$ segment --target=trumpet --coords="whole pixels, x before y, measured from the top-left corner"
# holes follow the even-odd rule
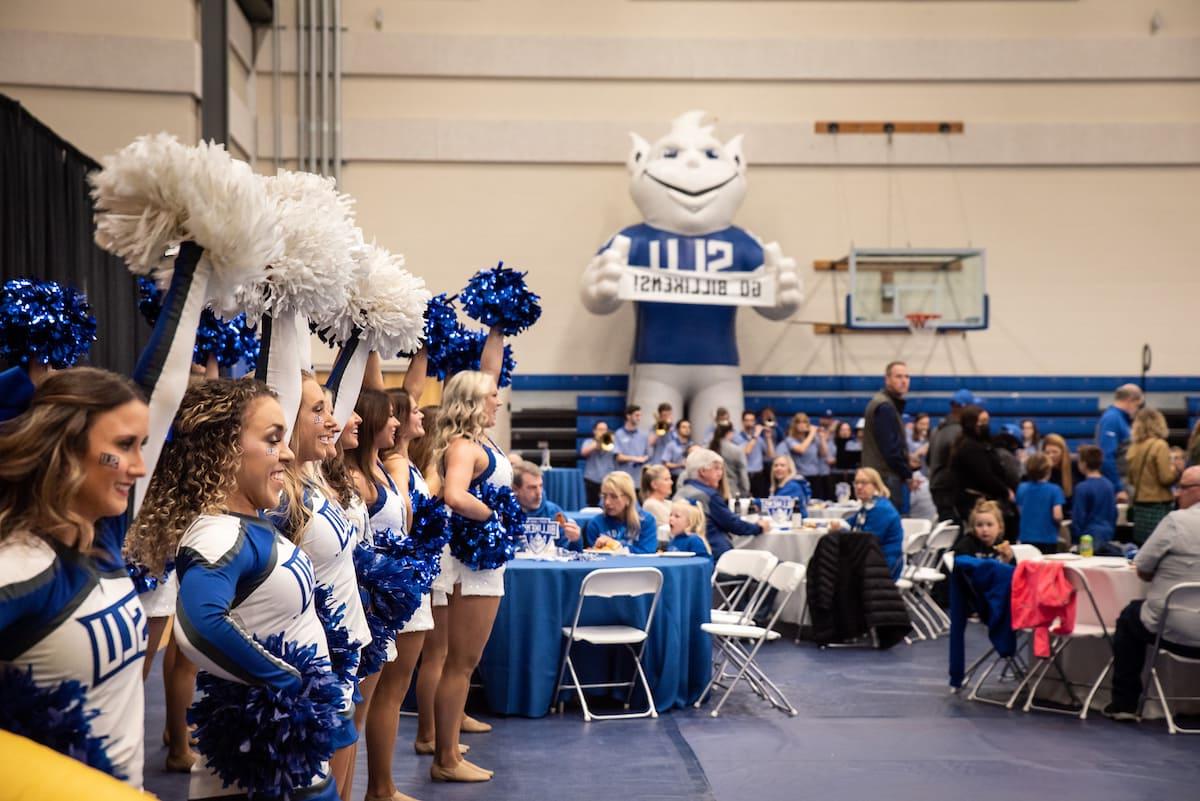
[[[614,445],[613,434],[610,432],[605,432],[599,436],[598,441],[599,446],[602,451],[608,452],[614,450]]]
[[[663,421],[659,421],[656,425],[654,430],[657,436],[661,437],[666,435],[670,429],[670,423]]]

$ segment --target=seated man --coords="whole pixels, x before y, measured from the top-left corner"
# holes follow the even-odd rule
[[[513,471],[513,492],[519,504],[527,517],[546,518],[554,520],[560,524],[562,534],[556,542],[559,547],[568,548],[580,540],[580,529],[577,523],[566,516],[558,505],[544,498],[543,491],[544,482],[540,468],[528,462],[522,462],[515,465]]]
[[[1172,512],[1159,523],[1134,560],[1139,577],[1151,583],[1145,599],[1132,601],[1119,616],[1113,639],[1113,685],[1112,702],[1103,710],[1106,716],[1119,721],[1136,720],[1138,700],[1142,691],[1141,675],[1145,665],[1146,647],[1154,642],[1163,612],[1164,600],[1171,588],[1180,583],[1200,581],[1200,466],[1192,466],[1185,471],[1179,483],[1179,511]],[[1189,658],[1200,658],[1200,616],[1173,613],[1168,619],[1162,642],[1165,649]]]
[[[686,458],[683,481],[676,493],[675,498],[698,502],[705,513],[706,535],[714,560],[732,548],[731,536],[753,536],[771,529],[770,520],[763,515],[756,524],[742,520],[730,509],[727,500],[720,491],[725,468],[723,457],[706,448],[695,448]]]

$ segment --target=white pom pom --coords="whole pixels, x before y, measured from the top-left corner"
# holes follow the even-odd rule
[[[352,198],[336,191],[333,180],[309,173],[281,171],[276,176],[263,179],[265,188],[278,210],[282,233],[282,253],[271,262],[267,282],[244,294],[243,302],[249,317],[256,319],[263,313],[278,315],[286,311],[298,312],[320,328],[328,327],[345,314],[349,292],[356,268],[354,253],[362,244],[361,234],[353,223]]]
[[[213,269],[207,298],[218,312],[238,313],[235,295],[240,286],[261,281],[267,264],[280,253],[280,231],[276,209],[247,163],[233,160],[221,145],[203,143],[196,147],[186,147],[165,133],[141,137],[103,162],[103,169],[89,176],[97,209],[97,244],[124,259],[136,274],[154,273],[161,287],[169,283],[173,261],[160,261],[168,246],[189,239],[202,246]]]
[[[367,348],[389,358],[401,352],[415,352],[421,344],[424,322],[424,311],[431,296],[423,280],[403,269],[404,258],[372,243],[358,250],[358,266],[350,296],[350,306],[356,312],[343,318],[335,330],[340,339],[346,339],[355,325],[362,330],[361,339]]]

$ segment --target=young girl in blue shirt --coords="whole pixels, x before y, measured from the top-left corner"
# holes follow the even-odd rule
[[[711,550],[704,535],[705,529],[705,518],[703,510],[699,505],[685,500],[675,500],[670,507],[669,523],[671,538],[666,550],[674,552],[689,552],[697,556],[711,559]]]

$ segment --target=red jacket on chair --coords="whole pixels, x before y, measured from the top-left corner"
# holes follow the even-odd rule
[[[1013,629],[1034,628],[1034,656],[1045,658],[1050,656],[1049,627],[1057,619],[1061,620],[1055,633],[1069,633],[1073,631],[1075,619],[1075,591],[1064,574],[1063,566],[1060,562],[1038,561],[1019,562],[1012,578],[1011,603]]]

